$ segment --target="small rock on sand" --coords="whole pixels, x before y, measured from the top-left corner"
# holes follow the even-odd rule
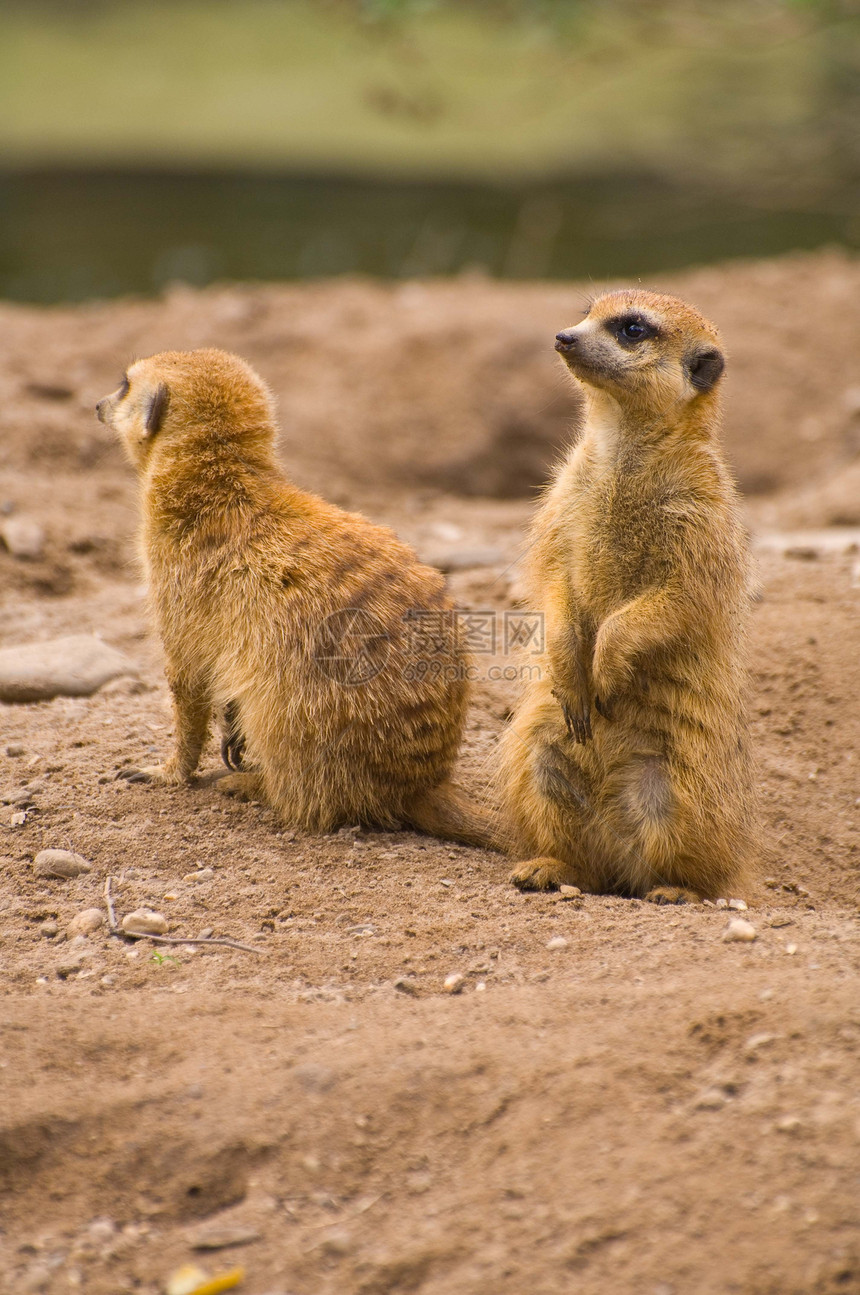
[[[399,977],[394,982],[394,987],[397,991],[406,995],[416,997],[419,991],[415,982],[408,978],[404,977]]]
[[[0,525],[0,538],[8,552],[17,558],[27,560],[37,560],[43,555],[45,536],[43,529],[35,520],[23,516],[11,517]]]
[[[57,696],[89,696],[109,680],[124,675],[134,675],[134,666],[126,656],[92,635],[74,635],[50,641],[25,644],[0,650],[0,701],[18,703],[48,700]]]
[[[757,932],[752,923],[742,918],[733,918],[729,922],[722,935],[722,940],[726,942],[753,942],[757,937]]]
[[[235,1246],[240,1246],[252,1243],[260,1238],[260,1233],[254,1228],[237,1224],[215,1224],[198,1230],[190,1236],[190,1243],[195,1250],[215,1250]]]
[[[167,919],[161,914],[151,909],[143,908],[127,914],[122,920],[122,929],[126,934],[143,936],[164,934],[167,930]]]
[[[67,935],[71,938],[80,935],[87,936],[94,933],[100,929],[105,920],[103,912],[97,908],[89,908],[78,913],[70,922],[67,928]]]
[[[439,551],[427,553],[422,560],[428,565],[435,567],[445,573],[502,565],[505,561],[505,554],[499,549],[487,547],[474,547]]]
[[[545,947],[549,950],[554,951],[561,950],[569,946],[566,938],[560,935],[552,937],[547,943]]]
[[[461,973],[452,973],[447,976],[443,983],[443,987],[446,992],[450,994],[456,994],[461,992],[464,986],[465,978]]]
[[[37,877],[67,880],[91,871],[91,865],[84,857],[71,851],[59,849],[46,849],[39,852],[34,858],[34,871]]]

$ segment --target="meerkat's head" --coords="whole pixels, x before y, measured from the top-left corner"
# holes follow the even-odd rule
[[[723,373],[725,362],[718,332],[697,310],[674,297],[640,290],[623,290],[606,293],[593,301],[581,323],[556,334],[556,349],[577,378],[586,384],[606,391],[621,403],[646,407],[654,413],[670,413],[712,391]]]
[[[216,349],[205,349],[186,352],[165,352],[132,363],[116,390],[96,404],[97,417],[116,433],[133,464],[142,472],[157,448],[188,443],[188,448],[208,442],[229,443],[247,451],[270,450],[274,439],[273,402],[268,388],[252,368],[239,357]]]

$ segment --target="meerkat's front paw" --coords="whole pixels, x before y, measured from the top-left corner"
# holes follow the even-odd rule
[[[569,881],[569,871],[563,863],[555,858],[543,856],[531,859],[520,864],[509,876],[510,882],[522,891],[546,891],[555,890]]]
[[[117,778],[132,783],[149,783],[165,785],[179,785],[188,781],[169,760],[166,764],[124,769],[117,774]]]
[[[590,706],[585,699],[577,697],[556,685],[552,693],[560,705],[568,734],[576,744],[584,744],[591,739],[592,735],[590,711]]]
[[[216,789],[221,793],[245,801],[260,800],[263,795],[263,789],[262,782],[258,775],[249,773],[235,773],[220,777],[215,784]]]
[[[648,902],[660,905],[673,905],[685,903],[701,904],[702,900],[701,896],[697,893],[681,887],[661,886],[653,889],[646,894],[644,898]]]

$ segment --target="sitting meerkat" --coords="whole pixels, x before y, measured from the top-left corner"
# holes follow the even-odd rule
[[[293,487],[276,462],[272,398],[261,378],[239,357],[209,349],[161,354],[133,363],[118,390],[97,404],[98,417],[115,431],[139,474],[142,498],[141,549],[175,709],[175,749],[165,764],[136,771],[139,779],[171,784],[188,782],[197,767],[213,712],[222,719],[224,761],[246,771],[224,776],[219,787],[238,795],[266,800],[290,826],[321,833],[354,822],[393,828],[401,824],[468,843],[484,841],[483,817],[448,781],[464,728],[469,660],[459,648],[443,579],[388,530]],[[420,635],[410,631],[410,617],[434,625],[430,658]]]
[[[532,606],[545,612],[546,652],[541,678],[529,683],[502,743],[501,784],[509,851],[525,859],[510,877],[521,889],[551,889],[568,882],[590,892],[614,892],[666,903],[725,895],[742,885],[754,848],[754,794],[745,720],[745,631],[749,601],[747,544],[734,486],[718,443],[723,356],[717,331],[697,311],[674,297],[633,290],[611,292],[594,300],[582,323],[558,333],[555,346],[590,398],[583,435],[558,470],[533,524],[530,581]]]

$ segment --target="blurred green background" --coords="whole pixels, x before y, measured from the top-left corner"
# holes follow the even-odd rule
[[[349,272],[399,277],[480,269],[508,277],[598,277],[638,274],[741,255],[758,255],[831,243],[860,246],[860,45],[856,0],[500,0],[172,0],[5,0],[0,16],[0,296],[44,302],[158,290],[171,281],[290,278]]]

